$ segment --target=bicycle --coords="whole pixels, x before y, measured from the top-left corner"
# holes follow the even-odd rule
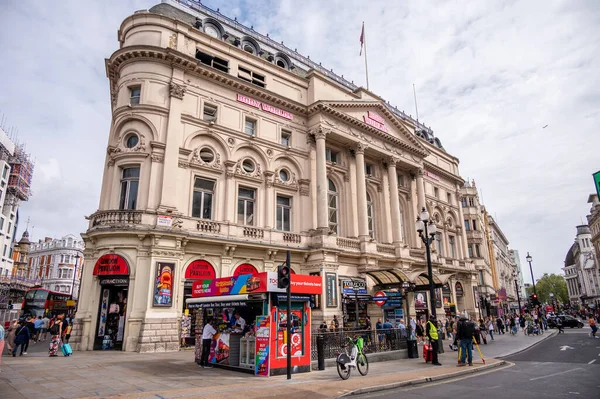
[[[343,380],[347,380],[350,376],[352,368],[356,368],[362,376],[366,376],[368,372],[369,366],[367,358],[363,352],[364,344],[364,340],[361,336],[355,339],[347,336],[348,344],[343,346],[345,348],[344,352],[339,354],[336,360],[338,374]],[[348,346],[352,347],[349,354],[348,352]]]

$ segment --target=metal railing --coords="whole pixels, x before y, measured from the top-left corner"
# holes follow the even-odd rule
[[[376,353],[407,349],[407,334],[405,329],[395,329],[370,330],[354,330],[330,332],[313,332],[311,340],[311,360],[317,360],[317,340],[320,335],[324,338],[324,345],[325,359],[329,359],[336,358],[340,353],[344,352],[345,347],[348,343],[348,337],[355,338],[361,336],[364,340],[364,353]]]

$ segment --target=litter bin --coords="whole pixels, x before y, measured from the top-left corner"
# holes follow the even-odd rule
[[[419,358],[418,350],[417,345],[417,341],[415,340],[407,340],[407,346],[408,358],[412,359],[415,358]]]
[[[317,339],[317,352],[318,370],[325,370],[325,356],[324,352],[325,340],[323,336],[318,334]]]

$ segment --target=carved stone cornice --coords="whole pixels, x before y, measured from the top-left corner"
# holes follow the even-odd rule
[[[401,161],[398,158],[394,157],[387,157],[384,161],[387,165],[388,168],[393,167],[391,168],[395,168],[397,163]]]
[[[309,196],[310,194],[310,180],[308,179],[301,179],[298,181],[299,187],[299,191],[301,196]]]
[[[181,85],[177,83],[171,81],[170,86],[170,96],[173,97],[180,99],[183,99],[184,95],[187,90],[187,88],[185,85]]]
[[[364,154],[365,150],[369,148],[369,145],[361,142],[358,142],[354,150],[356,154]]]
[[[321,125],[309,130],[309,134],[313,136],[314,136],[315,140],[320,139],[326,139],[326,136],[332,132],[332,130]]]
[[[151,161],[154,162],[159,163],[163,163],[164,161],[164,157],[160,155],[156,154],[152,154],[151,157]]]

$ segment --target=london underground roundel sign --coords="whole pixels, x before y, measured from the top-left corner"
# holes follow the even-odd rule
[[[377,292],[376,292],[373,299],[378,306],[383,306],[387,300],[386,294],[384,292],[380,291],[379,291]],[[380,300],[376,299],[378,298],[382,298]]]

